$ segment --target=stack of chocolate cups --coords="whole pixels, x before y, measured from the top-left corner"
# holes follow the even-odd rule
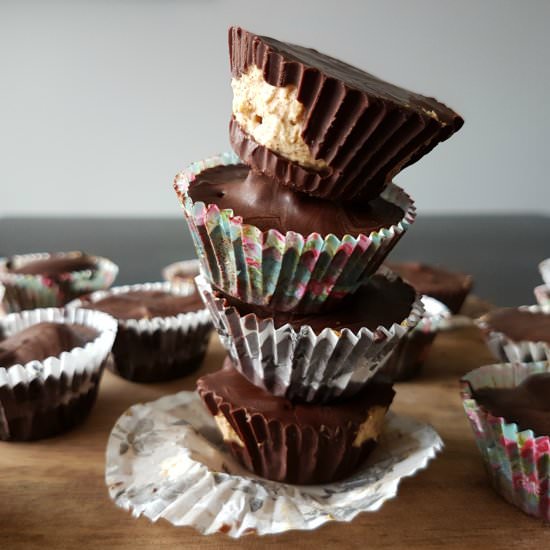
[[[317,52],[232,28],[229,37],[234,96],[229,138],[235,151],[195,163],[176,177],[175,184],[202,268],[196,283],[228,355],[222,370],[199,379],[198,391],[219,426],[228,447],[247,468],[268,479],[296,484],[325,483],[349,476],[373,449],[394,394],[391,384],[376,376],[400,341],[422,319],[423,305],[413,289],[381,264],[416,217],[412,198],[390,180],[401,168],[412,163],[459,128],[463,120],[438,101],[405,91]]]

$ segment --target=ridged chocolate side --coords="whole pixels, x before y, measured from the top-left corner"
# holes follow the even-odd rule
[[[105,365],[112,363],[108,357],[97,371],[91,373],[85,370],[81,373],[77,373],[69,379],[64,372],[59,378],[50,377],[44,382],[36,380],[28,384],[21,383],[12,388],[5,386],[0,387],[0,440],[11,441],[24,441],[48,438],[67,431],[83,422],[90,412],[96,400],[99,384]]]
[[[369,74],[316,51],[252,34],[240,28],[232,27],[229,32],[230,63],[233,76],[237,78],[254,66],[261,68],[265,81],[274,86],[296,86],[299,100],[305,106],[306,118],[302,135],[314,158],[326,160],[330,168],[325,174],[309,170],[287,160],[257,143],[239,127],[234,119],[230,124],[230,140],[235,151],[243,161],[259,171],[290,187],[316,196],[346,200],[358,196],[368,199],[378,195],[388,181],[404,167],[415,162],[459,129],[463,123],[463,118],[435,99],[413,93],[383,81]]]
[[[429,352],[436,335],[434,332],[427,333],[416,331],[410,333],[400,341],[396,348],[379,372],[385,375],[394,382],[408,380],[418,375]]]
[[[275,414],[271,403],[262,411],[247,408],[236,403],[230,402],[206,384],[203,379],[199,379],[197,386],[199,394],[212,415],[222,414],[243,443],[243,446],[234,441],[225,443],[234,456],[248,469],[258,475],[270,480],[301,485],[328,483],[342,479],[352,474],[371,452],[377,443],[374,439],[367,440],[360,446],[353,446],[361,423],[351,418],[337,427],[323,426],[319,427],[293,422],[284,422]],[[264,391],[256,388],[256,392],[265,394],[268,400],[279,400],[290,403],[281,398],[276,398]],[[244,384],[252,385],[240,375]],[[387,407],[391,403],[391,398],[385,402]],[[313,408],[322,406],[306,405]],[[226,359],[225,369],[230,359]]]
[[[200,367],[204,358],[212,328],[211,323],[198,323],[196,327],[191,327],[187,330],[173,329],[159,329],[152,331],[138,331],[133,328],[119,324],[116,338],[113,347],[114,363],[109,366],[109,370],[126,379],[136,382],[158,382],[176,379],[192,373]]]

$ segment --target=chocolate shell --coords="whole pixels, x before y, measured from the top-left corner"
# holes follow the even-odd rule
[[[224,436],[224,441],[235,457],[248,469],[265,478],[285,483],[302,484],[328,483],[350,476],[365,459],[375,446],[385,413],[393,400],[394,393],[390,383],[374,382],[356,398],[330,405],[295,405],[281,397],[276,397],[250,383],[233,368],[230,359],[226,358],[223,369],[201,378],[197,382],[198,392],[210,412],[216,419]],[[359,436],[362,427],[366,430],[366,423],[372,423],[372,430]]]
[[[303,105],[305,112],[301,135],[314,160],[323,161],[324,168],[316,170],[289,160],[259,143],[239,125],[233,116],[230,123],[230,140],[233,148],[239,157],[253,168],[278,182],[309,194],[325,198],[348,200],[359,196],[368,199],[378,196],[386,184],[402,169],[418,160],[458,130],[464,122],[458,114],[434,99],[417,94],[383,81],[363,71],[311,49],[281,42],[271,38],[256,35],[238,27],[231,27],[229,31],[230,64],[233,77],[237,79],[254,67],[262,71],[264,81],[275,87],[293,87],[297,89],[297,100]]]

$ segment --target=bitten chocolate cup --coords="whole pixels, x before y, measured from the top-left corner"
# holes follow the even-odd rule
[[[118,266],[108,259],[91,255],[85,255],[81,252],[43,253],[16,255],[0,259],[0,281],[5,287],[4,304],[9,313],[31,309],[49,307],[59,307],[81,295],[98,290],[109,288],[114,281],[118,273]],[[47,273],[47,266],[42,267],[45,271],[41,272],[39,267],[28,272],[25,268],[32,264],[40,264],[51,261],[67,264],[67,271],[56,269],[57,273]],[[77,267],[70,267],[72,263]]]
[[[0,338],[7,338],[39,323],[48,322],[72,325],[82,325],[97,332],[97,336],[82,347],[75,347],[56,356],[0,368],[0,439],[10,441],[36,440],[53,436],[66,431],[81,423],[89,414],[95,402],[99,384],[105,366],[110,360],[110,352],[116,333],[116,321],[102,312],[48,308],[13,313],[0,320]]]
[[[496,359],[504,362],[509,361],[531,362],[536,361],[550,360],[550,308],[546,306],[521,306],[517,308],[501,308],[493,310],[475,321],[485,337],[488,347]]]
[[[415,162],[460,129],[464,120],[456,113],[435,99],[408,91],[317,51],[253,34],[239,27],[232,27],[228,30],[233,93],[233,114],[230,124],[230,141],[237,155],[254,169],[293,189],[324,198],[348,200],[358,197],[368,199],[378,196],[386,184],[403,168]]]
[[[199,394],[220,428],[224,441],[233,454],[247,469],[270,480],[301,485],[327,483],[347,477],[362,463],[374,448],[382,428],[385,415],[393,399],[394,391],[388,382],[373,382],[357,398],[330,405],[293,404],[284,398],[274,396],[250,383],[232,367],[231,359],[227,358],[223,369],[199,379],[196,384]]]
[[[252,383],[276,396],[282,396],[293,401],[316,403],[325,403],[338,399],[348,398],[361,391],[383,366],[388,357],[408,331],[414,328],[421,318],[424,310],[421,301],[410,287],[403,282],[393,284],[402,285],[410,290],[403,312],[398,315],[399,321],[368,328],[350,329],[337,326],[336,320],[332,327],[319,330],[303,321],[297,327],[288,322],[282,325],[272,317],[263,318],[253,313],[241,313],[237,307],[229,305],[225,298],[217,296],[203,277],[197,277],[196,282],[202,297],[211,314],[216,329],[223,345],[232,359],[236,369]],[[382,284],[378,295],[378,306],[388,309],[393,306],[393,298],[380,298],[381,294],[387,293],[393,283]]]
[[[203,361],[212,329],[212,325],[209,314],[197,297],[197,308],[190,311],[174,315],[158,316],[132,319],[118,318],[118,331],[113,348],[114,362],[107,366],[116,374],[126,379],[136,382],[160,382],[179,378],[187,375],[198,369]],[[159,292],[173,294],[175,298],[191,296],[197,291],[192,283],[165,283],[149,283],[116,287],[106,291],[99,291],[67,304],[68,308],[102,308],[96,303],[109,297],[122,295],[133,292]]]
[[[390,184],[381,196],[384,202],[400,211],[399,219],[368,234],[343,235],[311,233],[304,235],[295,231],[282,232],[277,229],[262,230],[252,223],[244,223],[241,215],[229,208],[221,209],[215,204],[206,204],[201,201],[194,202],[190,196],[193,186],[207,169],[242,166],[241,161],[234,154],[225,154],[192,164],[187,170],[176,176],[174,187],[182,205],[204,275],[213,284],[227,294],[247,303],[268,307],[275,311],[292,311],[310,313],[331,308],[347,295],[354,292],[369,279],[415,219],[416,211],[412,199],[397,186]]]

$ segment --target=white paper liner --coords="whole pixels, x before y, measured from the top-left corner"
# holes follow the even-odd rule
[[[356,332],[346,329],[337,331],[327,328],[317,335],[307,324],[296,330],[289,324],[276,328],[272,318],[262,319],[253,314],[241,316],[236,308],[226,306],[224,298],[217,298],[205,278],[199,275],[195,281],[201,295],[210,312],[221,341],[233,361],[235,368],[252,383],[275,395],[310,402],[325,402],[341,397],[354,395],[375,375],[407,332],[415,327],[421,318],[424,310],[420,298],[414,302],[408,317],[399,324],[395,323],[390,327],[379,326],[374,332],[364,327]]]
[[[83,347],[77,347],[56,357],[49,357],[42,361],[31,361],[23,365],[19,364],[0,369],[0,439],[18,438],[17,433],[30,433],[31,425],[43,411],[38,410],[29,415],[27,409],[32,409],[38,395],[45,395],[49,389],[61,387],[56,403],[48,402],[47,406],[54,408],[75,397],[80,391],[85,392],[90,391],[89,380],[101,370],[111,350],[117,330],[116,320],[102,312],[87,310],[69,310],[54,308],[46,308],[13,313],[0,320],[0,335],[5,338],[40,322],[53,322],[85,325],[98,331],[98,336]],[[20,418],[8,412],[8,404],[10,409],[17,403],[17,408],[21,407],[22,415],[27,417],[27,425],[14,427],[13,422]],[[32,396],[27,395],[32,383]]]
[[[424,309],[424,313],[421,319],[415,328],[410,333],[418,332],[429,333],[437,332],[445,328],[447,325],[448,320],[450,320],[452,316],[451,312],[447,306],[438,300],[429,296],[423,295],[421,298]]]
[[[74,251],[54,254],[46,253],[37,253],[18,255],[14,255],[10,257],[0,258],[0,280],[6,288],[6,294],[4,298],[4,305],[9,312],[48,307],[61,307],[67,302],[66,295],[67,291],[74,296],[105,288],[109,288],[114,281],[118,273],[118,266],[109,259],[97,256],[89,256],[97,261],[97,267],[93,270],[89,269],[78,271],[68,272],[61,282],[40,274],[24,274],[12,273],[6,270],[7,262],[12,261],[17,267],[33,261],[46,259],[52,256],[63,257],[68,257],[82,254],[83,253]]]
[[[262,479],[246,471],[226,452],[214,420],[194,392],[181,392],[150,403],[134,405],[119,418],[109,437],[106,456],[106,481],[110,496],[119,507],[131,511],[135,518],[143,515],[153,521],[163,518],[177,526],[192,526],[203,534],[224,533],[234,538],[251,533],[262,535],[278,533],[293,529],[312,530],[329,521],[350,521],[361,512],[378,510],[384,502],[396,495],[400,480],[424,468],[443,446],[443,442],[432,427],[407,417],[389,414],[377,447],[357,473],[344,481],[320,486],[300,486],[283,484]]]
[[[163,268],[162,273],[163,279],[172,283],[189,282],[193,282],[195,277],[200,274],[200,263],[198,259],[192,259],[190,260],[186,260],[175,262]]]
[[[171,373],[175,376],[183,376],[185,369],[179,373],[182,361],[174,361],[176,351],[181,356],[183,347],[189,352],[189,360],[203,356],[206,350],[212,325],[209,312],[205,307],[195,311],[181,313],[175,316],[118,320],[119,332],[113,351],[116,361],[115,372],[126,378],[133,379],[143,378],[143,381],[154,381],[158,372],[159,379],[171,379]],[[181,296],[188,296],[196,292],[193,282],[182,281],[177,283],[165,282],[156,282],[121,286],[95,292],[83,298],[79,298],[67,304],[67,308],[85,308],[87,303],[94,303],[108,296],[140,291],[159,291]],[[145,336],[149,336],[156,334],[155,343],[156,355],[147,365],[141,358],[138,340]],[[125,347],[123,355],[126,364],[122,364],[117,352],[119,342],[124,338],[127,343],[129,339],[134,339],[137,356],[134,356],[131,344]],[[174,369],[169,368],[173,364]]]
[[[547,258],[539,263],[539,271],[543,280],[545,284],[550,285],[550,258]]]
[[[502,333],[491,329],[490,325],[482,317],[475,322],[481,329],[485,336],[488,347],[496,359],[503,362],[534,362],[550,360],[550,345],[545,342],[539,342],[523,341],[517,342],[511,339]],[[534,313],[543,313],[550,314],[550,307],[545,307],[537,305],[531,306],[521,306],[517,309]]]
[[[534,293],[538,304],[544,307],[550,306],[550,284],[542,284],[544,285],[539,285],[534,289]]]

